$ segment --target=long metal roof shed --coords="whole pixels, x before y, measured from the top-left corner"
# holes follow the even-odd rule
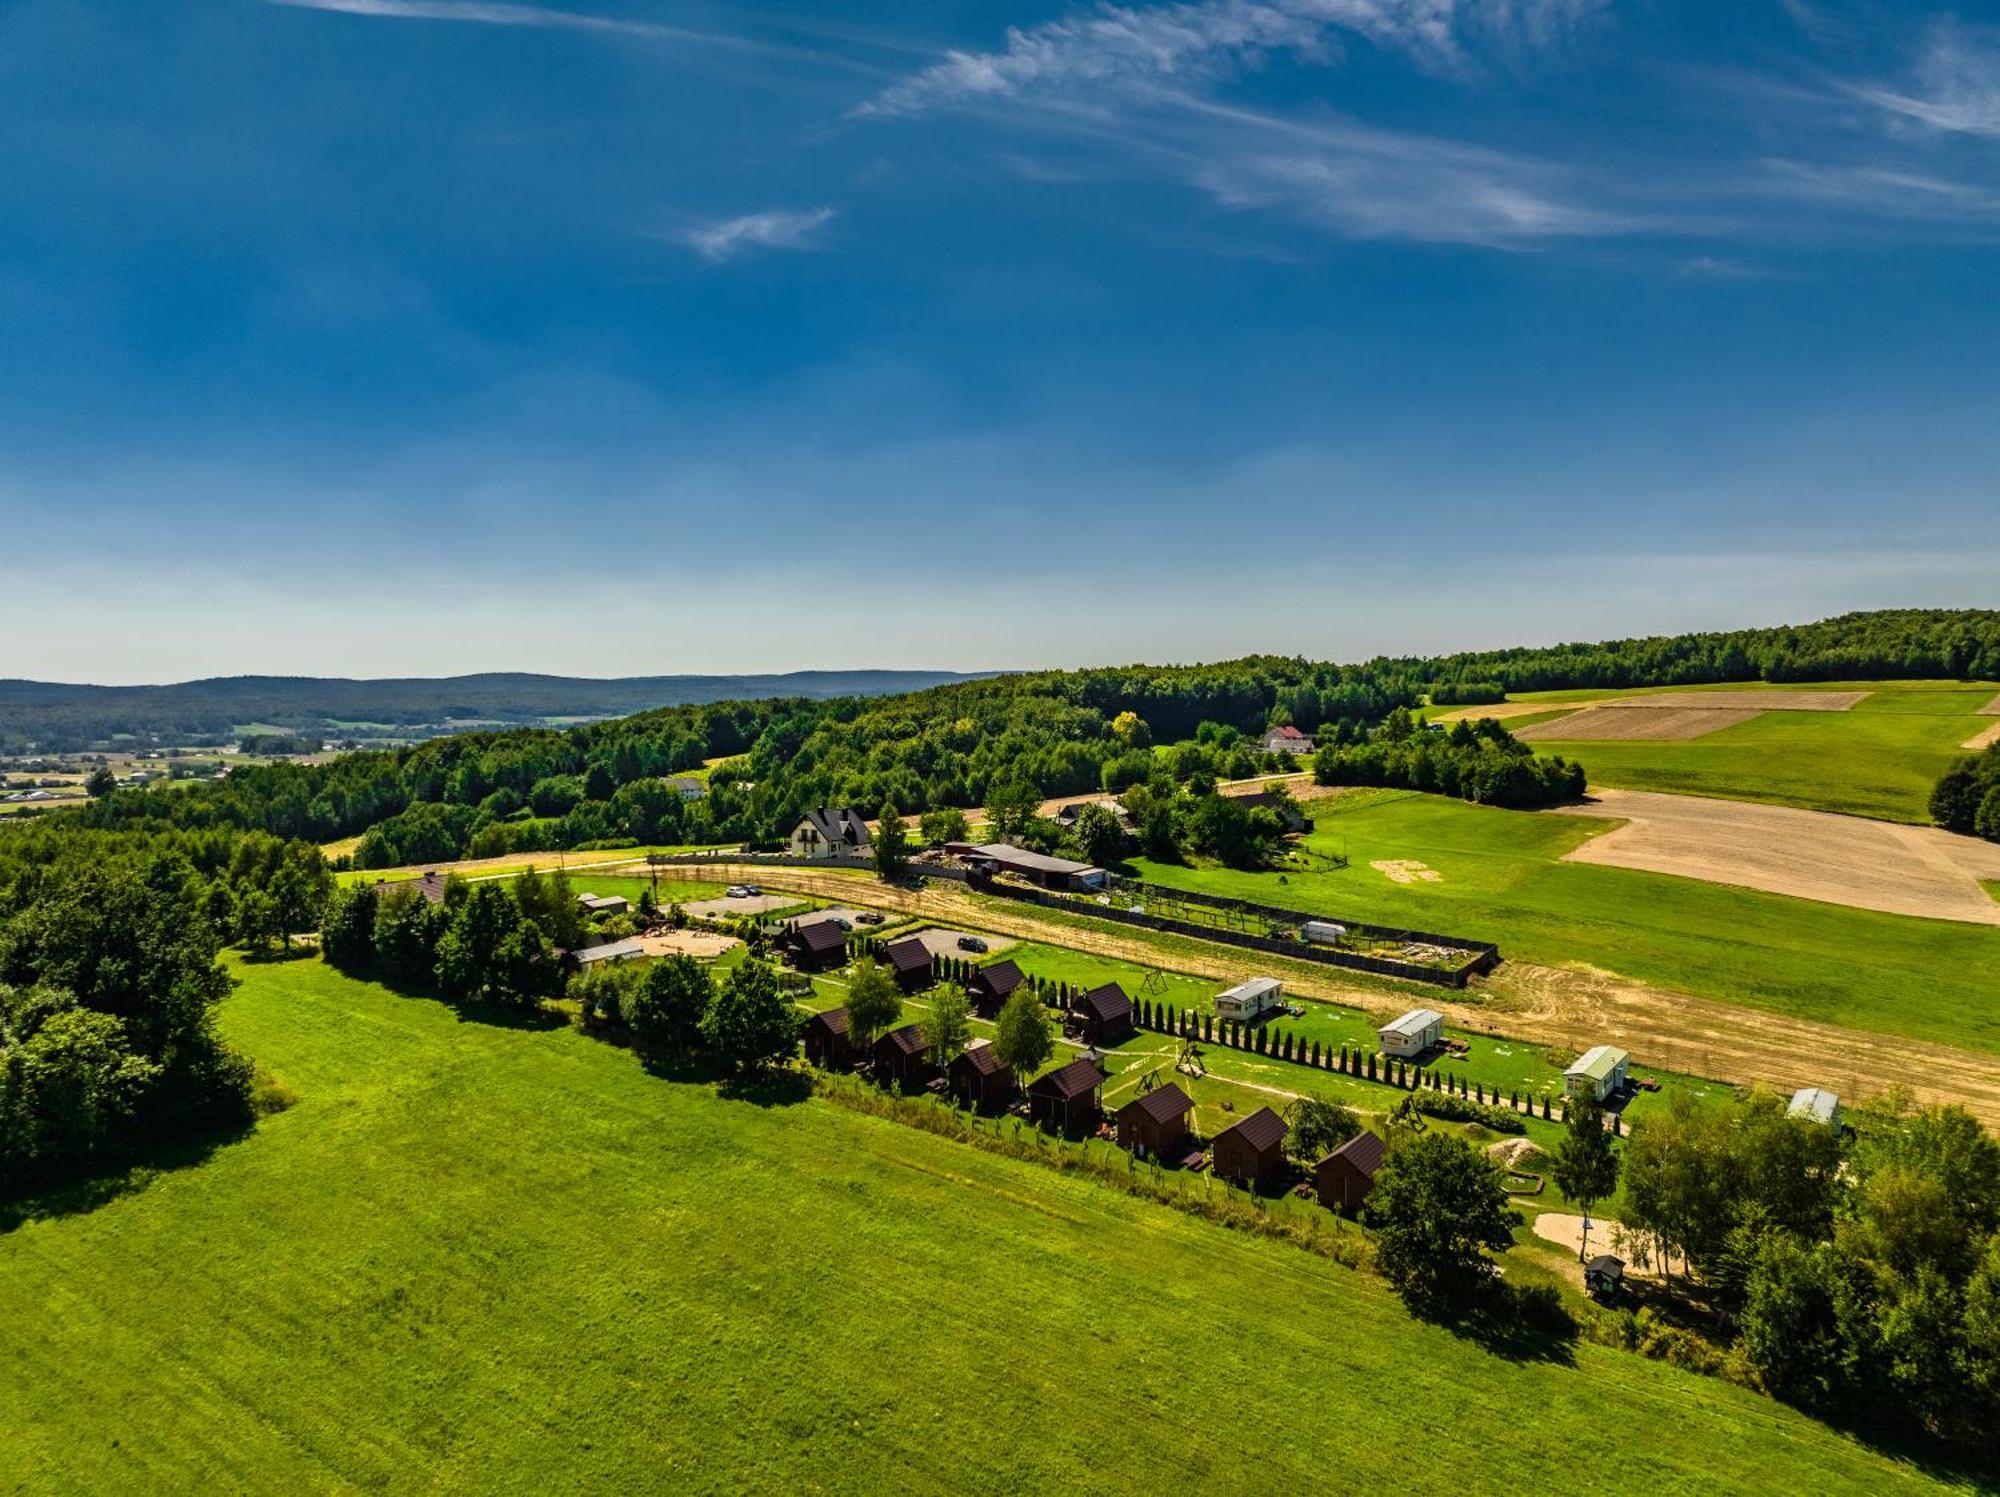
[[[1587,1051],[1565,1071],[1565,1076],[1585,1078],[1595,1082],[1605,1081],[1622,1065],[1630,1061],[1627,1051],[1608,1045],[1598,1045]]]

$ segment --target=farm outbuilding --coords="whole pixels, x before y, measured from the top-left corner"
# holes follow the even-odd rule
[[[1337,922],[1322,920],[1307,920],[1300,927],[1301,938],[1311,944],[1337,946],[1343,943],[1348,935],[1347,927]]]
[[[1792,1097],[1787,1109],[1788,1116],[1802,1118],[1828,1126],[1838,1128],[1840,1120],[1839,1098],[1835,1093],[1821,1088],[1809,1087],[1799,1089]]]
[[[803,1030],[804,1049],[808,1062],[825,1070],[845,1070],[852,1066],[855,1056],[849,1012],[845,1006],[809,1015]]]
[[[1017,964],[1010,958],[976,969],[966,984],[966,996],[971,1007],[983,1017],[992,1018],[1025,979]]]
[[[1410,1011],[1377,1030],[1381,1048],[1388,1055],[1407,1058],[1422,1055],[1441,1041],[1445,1016],[1434,1010],[1424,1008]]]
[[[572,969],[582,969],[605,963],[615,963],[644,957],[646,953],[643,945],[637,939],[625,939],[578,949],[562,954],[563,966]]]
[[[1564,1072],[1564,1087],[1566,1095],[1581,1095],[1588,1089],[1599,1102],[1624,1088],[1626,1083],[1630,1057],[1624,1050],[1608,1045],[1598,1045],[1587,1051]]]
[[[1280,1115],[1268,1107],[1261,1108],[1217,1135],[1211,1149],[1214,1173],[1221,1178],[1247,1184],[1269,1179],[1282,1169],[1284,1161],[1282,1146],[1289,1127]]]
[[[1282,984],[1278,979],[1256,976],[1220,993],[1214,1002],[1217,1017],[1238,1022],[1247,1022],[1280,1007],[1282,999]]]
[[[1012,1101],[1019,1090],[1013,1072],[1000,1058],[990,1041],[980,1038],[951,1061],[947,1068],[947,1080],[953,1095],[966,1107],[976,1111],[1003,1107]]]
[[[1033,1082],[1028,1089],[1031,1116],[1037,1124],[1053,1130],[1074,1133],[1092,1133],[1102,1120],[1099,1092],[1105,1076],[1090,1060],[1078,1059],[1045,1074]]]
[[[1364,1130],[1341,1145],[1315,1166],[1315,1186],[1318,1202],[1327,1209],[1350,1212],[1357,1210],[1372,1190],[1386,1151],[1386,1143],[1378,1135]]]
[[[911,936],[890,943],[882,949],[888,969],[899,986],[908,994],[930,987],[933,981],[933,959],[929,948],[921,938]]]
[[[1593,1297],[1602,1301],[1616,1299],[1622,1289],[1625,1270],[1624,1260],[1610,1254],[1601,1254],[1590,1259],[1583,1269],[1584,1284],[1587,1292]]]
[[[1115,1114],[1118,1145],[1141,1158],[1169,1156],[1186,1143],[1194,1103],[1176,1083],[1168,1082],[1126,1103]]]
[[[814,921],[791,926],[783,938],[794,965],[803,971],[830,970],[842,966],[846,959],[846,934],[834,921]]]
[[[1003,843],[973,845],[964,855],[973,867],[989,874],[1010,873],[1042,887],[1058,891],[1102,888],[1109,876],[1105,870],[1086,863],[1051,856]]]
[[[926,1084],[936,1071],[928,1056],[928,1046],[920,1025],[911,1022],[878,1037],[873,1047],[873,1061],[877,1081],[885,1084],[892,1083],[912,1089]]]
[[[629,908],[629,902],[623,895],[602,896],[587,892],[577,895],[577,903],[589,915],[608,915],[625,913]]]
[[[1077,1016],[1082,1040],[1090,1046],[1115,1045],[1132,1034],[1134,1006],[1118,983],[1107,983],[1086,993],[1077,1000],[1072,1011]]]
[[[378,879],[374,885],[378,898],[387,898],[407,890],[416,892],[432,905],[443,905],[446,894],[446,879],[434,870],[414,879],[391,881]]]

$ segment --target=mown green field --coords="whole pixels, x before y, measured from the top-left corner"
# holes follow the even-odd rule
[[[1536,739],[1535,750],[1582,761],[1594,786],[1663,791],[1773,803],[1928,825],[1928,797],[1937,779],[1965,750],[1959,746],[1994,720],[1978,713],[2000,688],[1992,683],[1922,682],[1858,682],[1850,683],[1796,683],[1789,687],[1745,685],[1677,689],[1696,696],[1708,691],[1783,690],[1866,690],[1871,694],[1844,712],[1774,711],[1696,739],[1681,741],[1572,741]],[[1527,693],[1509,700],[1559,704],[1656,693],[1654,691]],[[1513,719],[1510,726],[1522,727],[1545,720],[1536,715]]]
[[[1562,855],[1609,824],[1588,819],[1495,809],[1413,792],[1369,791],[1314,802],[1309,847],[1350,857],[1346,869],[1278,875],[1138,862],[1136,870],[1144,879],[1318,913],[1495,941],[1509,959],[1552,964],[1581,962],[1700,995],[1844,1025],[2000,1052],[2000,928],[1877,913],[1653,873],[1559,861]],[[1440,878],[1398,885],[1371,862],[1415,860]]]
[[[298,1105],[207,1157],[88,1211],[25,1222],[0,1237],[0,1484],[25,1490],[1075,1491],[1525,1490],[1601,1471],[1654,1491],[1915,1491],[1933,1479],[1749,1393],[1588,1343],[1567,1359],[1511,1361],[1409,1318],[1375,1280],[1280,1244],[1244,1238],[1091,1184],[820,1103],[772,1104],[649,1077],[628,1054],[570,1031],[491,1026],[300,962],[246,969],[223,1028],[301,1094]]]

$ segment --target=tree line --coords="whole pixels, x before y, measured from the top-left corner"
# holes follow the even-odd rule
[[[2000,743],[1995,743],[1979,753],[1957,761],[1938,781],[1928,805],[1937,824],[1954,832],[2000,842]]]
[[[1418,725],[1400,708],[1364,742],[1327,744],[1314,754],[1313,773],[1318,784],[1387,786],[1452,796],[1485,805],[1519,808],[1545,806],[1579,798],[1586,788],[1583,765],[1555,756],[1538,756],[1495,719],[1460,720],[1441,734]]]

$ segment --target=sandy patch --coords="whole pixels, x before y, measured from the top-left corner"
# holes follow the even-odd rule
[[[1623,818],[1625,824],[1579,845],[1564,861],[1641,869],[1871,910],[2000,926],[2000,909],[1978,880],[2000,878],[2000,846],[1931,828],[1898,825],[1824,812],[1652,792],[1604,789],[1584,805],[1558,808],[1552,813]]]
[[[1979,710],[1979,715],[1991,715],[2000,716],[2000,696],[1997,696]]]
[[[1522,1160],[1542,1157],[1544,1151],[1531,1138],[1517,1137],[1504,1140],[1489,1146],[1486,1151],[1489,1157],[1503,1168],[1513,1168],[1522,1167]]]
[[[1694,707],[1683,705],[1685,698],[1671,706],[1608,705],[1591,707],[1579,713],[1516,730],[1516,736],[1524,741],[1607,741],[1630,740],[1676,741],[1693,740],[1763,715],[1761,709]]]
[[[1614,698],[1600,705],[1656,710],[1681,708],[1693,705],[1705,707],[1752,710],[1846,711],[1871,694],[1866,691],[1729,690],[1664,693]]]
[[[1370,866],[1381,872],[1394,883],[1407,885],[1419,882],[1441,881],[1441,874],[1420,861],[1410,860],[1376,860],[1371,862]]]
[[[1606,1218],[1592,1217],[1589,1222],[1588,1249],[1591,1256],[1609,1252],[1624,1257],[1627,1278],[1659,1278],[1658,1265],[1640,1266],[1631,1253],[1621,1253],[1623,1230],[1619,1224]],[[1539,1238],[1565,1248],[1575,1260],[1585,1245],[1584,1218],[1576,1215],[1545,1211],[1534,1219],[1533,1230]],[[1582,1262],[1572,1262],[1575,1279],[1581,1280]]]
[[[2000,723],[1995,723],[1968,739],[1960,746],[1965,749],[1976,751],[1981,750],[1995,743],[2000,743]]]
[[[706,960],[717,958],[739,944],[736,938],[694,929],[683,929],[642,935],[636,938],[647,956],[656,957],[672,954],[683,954]]]

